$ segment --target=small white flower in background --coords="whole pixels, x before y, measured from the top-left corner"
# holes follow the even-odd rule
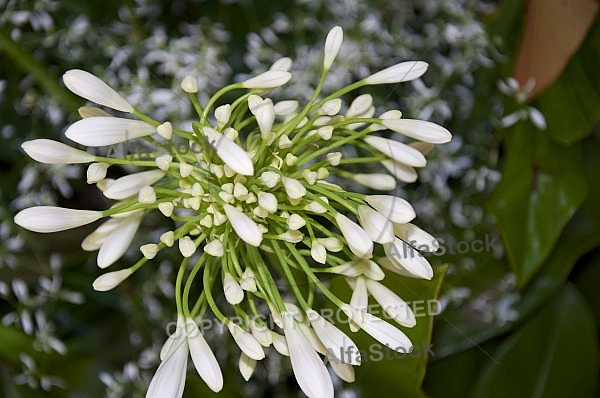
[[[156,120],[142,113],[97,77],[80,70],[67,71],[63,81],[71,91],[93,102],[129,114],[126,118],[113,116],[97,107],[81,108],[82,118],[67,129],[65,136],[80,145],[100,148],[142,138],[152,149],[150,154],[128,154],[127,159],[106,155],[94,155],[55,141],[40,139],[23,143],[24,152],[42,163],[89,163],[87,183],[96,183],[105,197],[115,203],[105,211],[78,210],[46,206],[28,208],[15,215],[15,223],[32,231],[45,233],[60,231],[107,219],[82,241],[82,250],[99,250],[97,262],[101,269],[114,265],[129,248],[145,216],[153,212],[175,220],[175,229],[161,233],[159,242],[147,242],[139,248],[140,260],[130,267],[103,273],[92,284],[97,291],[112,290],[167,248],[182,259],[177,281],[178,330],[162,347],[161,362],[148,389],[147,397],[182,397],[189,353],[199,375],[214,392],[222,389],[223,380],[218,363],[194,321],[210,310],[227,328],[240,350],[239,369],[244,380],[249,379],[271,343],[280,354],[289,356],[298,385],[308,397],[334,397],[333,383],[323,360],[328,359],[334,372],[345,381],[354,381],[353,365],[360,365],[360,357],[343,358],[340,349],[351,346],[359,350],[348,336],[309,305],[308,292],[296,286],[309,286],[311,296],[320,292],[347,315],[352,331],[362,329],[385,345],[409,350],[411,343],[401,330],[367,312],[369,293],[383,306],[388,316],[403,327],[415,326],[414,316],[402,299],[383,284],[386,270],[425,279],[433,278],[433,268],[422,255],[404,256],[406,243],[420,250],[434,251],[435,238],[410,223],[416,215],[411,205],[401,197],[345,191],[346,182],[384,191],[393,189],[398,182],[413,182],[417,177],[415,169],[426,165],[425,153],[435,144],[447,143],[452,137],[445,128],[422,120],[403,119],[400,110],[385,111],[379,118],[370,94],[359,95],[342,115],[343,95],[353,89],[376,84],[395,83],[417,79],[428,69],[422,61],[403,62],[375,73],[349,87],[321,95],[322,84],[318,84],[312,100],[302,105],[295,100],[275,101],[265,95],[292,79],[290,58],[281,58],[265,73],[225,87],[202,106],[198,103],[199,80],[189,75],[182,80],[181,89],[189,94],[199,115],[189,131],[181,130],[165,120]],[[323,82],[341,49],[344,31],[336,25],[327,36],[323,56]],[[326,272],[346,279],[353,291],[349,305],[337,297],[318,276]],[[238,325],[229,318],[242,313],[273,316],[277,327],[254,320]],[[105,177],[108,167],[131,166],[136,170],[114,180]],[[223,94],[240,91],[239,100],[216,107]],[[364,164],[381,162],[380,173],[364,173]],[[405,136],[403,142],[390,138],[395,131]],[[194,282],[202,284],[201,296],[191,287]],[[165,152],[165,145],[188,151]],[[353,157],[351,147],[361,147],[361,154]],[[269,314],[256,313],[262,307],[269,308]],[[282,296],[297,302],[284,304]],[[223,293],[226,301],[214,300]],[[373,257],[385,251],[386,258]]]

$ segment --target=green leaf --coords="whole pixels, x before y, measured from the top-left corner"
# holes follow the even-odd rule
[[[590,198],[584,207],[580,208],[561,233],[559,240],[561,244],[555,246],[535,278],[523,291],[520,301],[515,304],[513,308],[519,315],[518,321],[502,325],[491,325],[478,322],[471,310],[472,306],[466,303],[458,308],[446,310],[436,321],[433,342],[436,349],[436,360],[462,351],[506,333],[513,329],[529,318],[552,298],[556,295],[564,283],[575,263],[582,255],[600,244],[600,218],[595,217],[590,211],[590,202],[594,200]],[[501,263],[488,262],[482,267],[486,269],[486,275],[496,278],[497,269],[505,266]],[[474,292],[471,300],[479,300],[479,290],[484,292],[488,289],[487,285],[480,286],[478,290],[474,283],[467,282]],[[479,286],[483,283],[478,281]]]
[[[559,79],[540,96],[538,102],[539,109],[544,113],[548,127],[546,132],[563,143],[569,145],[589,135],[592,131],[593,126],[600,120],[600,87],[595,84],[585,68],[583,56],[577,56],[572,60]],[[600,54],[595,54],[595,57],[600,57]]]
[[[491,209],[497,220],[499,230],[503,239],[511,266],[516,275],[519,288],[524,287],[539,269],[552,250],[564,226],[584,200],[587,192],[582,146],[568,147],[554,142],[546,133],[533,129],[528,129],[526,123],[518,123],[507,135],[505,141],[506,160],[502,180],[498,185],[491,201]]]
[[[500,397],[592,397],[595,390],[598,367],[598,341],[592,316],[585,302],[575,288],[568,284],[555,299],[541,312],[522,328],[505,340],[499,347],[494,361],[490,360],[483,369],[475,388],[473,396],[489,398]]]

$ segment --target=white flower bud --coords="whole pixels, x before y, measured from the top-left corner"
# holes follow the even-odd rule
[[[337,166],[339,165],[342,158],[342,153],[340,152],[331,152],[333,153],[328,153],[326,156],[327,161],[333,166]]]
[[[414,139],[435,144],[441,144],[449,142],[452,137],[451,133],[443,127],[431,122],[411,119],[393,119],[389,120],[383,120],[382,124],[389,129],[397,132]]]
[[[157,126],[156,130],[159,135],[167,140],[171,140],[173,132],[173,128],[171,123],[167,121],[158,126]]]
[[[297,230],[301,228],[306,225],[306,220],[301,216],[297,214],[291,214],[287,221],[288,228],[291,230]]]
[[[271,71],[288,71],[291,69],[292,65],[292,60],[288,57],[283,57],[274,62],[270,68]]]
[[[159,210],[164,216],[169,217],[172,215],[174,208],[174,204],[171,202],[163,202],[158,204],[158,208]]]
[[[253,88],[273,88],[281,86],[285,84],[290,80],[292,76],[289,72],[283,71],[268,71],[242,82],[243,87],[252,89]]]
[[[326,115],[331,116],[333,116],[339,113],[340,109],[341,109],[342,103],[341,99],[337,98],[333,99],[326,102],[320,107],[319,112]]]
[[[174,243],[174,232],[172,231],[168,231],[162,234],[161,234],[160,238],[159,238],[162,243],[169,247],[172,247]]]
[[[27,141],[22,144],[21,147],[31,158],[41,163],[54,164],[87,163],[94,161],[95,156],[81,150],[73,148],[65,144],[56,141],[45,139],[37,139],[35,140]]]
[[[140,190],[138,194],[138,202],[144,204],[150,204],[155,202],[156,200],[156,194],[154,190],[151,186],[145,186],[140,189]]]
[[[14,220],[16,224],[31,231],[45,233],[56,232],[78,227],[84,225],[94,222],[102,217],[102,213],[98,211],[83,210],[79,210],[49,206],[37,206],[22,210],[15,216]]]
[[[349,118],[360,117],[366,113],[372,107],[373,97],[369,94],[364,94],[355,98],[352,102],[347,112],[346,113],[346,117]]]
[[[378,173],[364,174],[360,173],[354,175],[353,178],[356,182],[364,186],[372,189],[379,190],[387,191],[395,189],[396,185],[396,180],[391,176],[387,174],[382,173]]]
[[[195,244],[189,236],[185,236],[181,238],[180,238],[178,242],[179,242],[179,249],[182,255],[187,258],[192,256],[195,252],[196,250],[196,246]]]
[[[410,81],[418,78],[425,73],[428,67],[427,63],[420,61],[410,61],[406,62],[403,62],[387,68],[372,75],[364,79],[365,84],[371,85],[378,84],[398,83],[401,82]]]
[[[322,126],[324,127],[320,127],[317,131],[317,135],[324,140],[330,140],[333,134],[333,126]]]
[[[275,213],[277,210],[278,206],[278,202],[274,194],[270,193],[260,192],[258,195],[258,202],[259,206],[271,213]]]
[[[72,92],[79,96],[96,103],[102,105],[124,112],[130,113],[134,111],[133,107],[114,90],[103,81],[94,75],[88,72],[81,70],[75,69],[67,71],[63,75],[63,81],[66,87]]]
[[[249,268],[246,268],[243,273],[240,282],[241,289],[252,292],[256,292],[257,288],[255,280],[255,275],[253,271]]]
[[[235,305],[241,303],[244,297],[244,292],[237,281],[233,277],[229,272],[226,272],[224,276],[223,283],[223,288],[226,299],[230,304]]]
[[[330,30],[327,36],[325,44],[324,57],[324,69],[329,69],[336,57],[341,47],[343,40],[343,31],[340,26],[336,26]]]
[[[297,243],[301,242],[303,238],[303,234],[299,231],[295,230],[289,230],[284,233],[277,236],[278,239],[283,240],[290,243]]]
[[[319,242],[317,240],[313,240],[311,244],[311,257],[317,262],[321,264],[325,264],[327,255],[325,247]]]
[[[303,184],[299,181],[295,179],[287,177],[283,177],[282,179],[284,186],[286,192],[289,198],[294,199],[301,199],[306,193],[306,189]]]
[[[94,290],[99,291],[107,291],[112,289],[117,286],[126,279],[133,273],[130,268],[121,270],[105,273],[94,280],[93,285]]]
[[[158,252],[158,246],[155,244],[145,244],[140,247],[140,250],[145,258],[148,259],[153,259],[156,255]]]
[[[198,91],[198,83],[197,78],[196,78],[192,76],[187,76],[182,80],[181,85],[181,87],[184,92],[191,93],[197,93]]]
[[[214,257],[222,257],[224,254],[224,249],[223,245],[221,241],[217,239],[215,239],[210,242],[204,246],[204,252]]]
[[[280,175],[278,173],[271,171],[266,171],[261,174],[260,178],[265,185],[269,188],[273,188],[276,186],[280,179]]]
[[[107,171],[109,164],[103,163],[93,163],[88,166],[87,173],[87,183],[89,184],[96,183],[102,180],[106,177]]]
[[[426,160],[423,154],[416,149],[403,143],[393,140],[375,136],[367,136],[364,140],[372,147],[396,161],[414,167],[424,167],[426,164]]]
[[[256,223],[247,215],[231,205],[224,205],[225,212],[236,234],[244,241],[252,246],[259,247],[263,239],[262,232]]]
[[[168,170],[170,167],[173,159],[171,155],[167,154],[166,154],[156,157],[155,162],[158,168],[164,171]]]
[[[294,100],[283,100],[285,101],[280,101],[275,104],[274,105],[274,110],[276,115],[279,116],[286,116],[292,114],[298,107],[298,101]]]
[[[334,217],[339,228],[353,254],[360,258],[372,258],[373,242],[365,230],[347,217],[337,212]]]
[[[215,118],[216,118],[219,129],[221,128],[228,123],[231,116],[231,106],[230,104],[226,104],[220,106],[215,109]]]

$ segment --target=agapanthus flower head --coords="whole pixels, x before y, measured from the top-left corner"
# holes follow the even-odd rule
[[[372,96],[363,93],[345,108],[342,96],[355,89],[373,84],[392,83],[417,79],[428,67],[421,61],[401,63],[325,96],[320,91],[342,43],[342,28],[333,28],[325,43],[323,72],[311,99],[303,105],[294,100],[279,101],[266,96],[271,89],[287,83],[291,77],[288,58],[261,75],[222,88],[202,107],[196,96],[200,89],[195,78],[187,76],[181,85],[199,115],[190,131],[178,128],[174,121],[156,120],[142,113],[98,78],[79,69],[65,73],[64,82],[70,90],[92,102],[131,114],[128,118],[112,116],[99,108],[87,107],[80,113],[85,117],[68,128],[65,136],[81,146],[102,147],[142,139],[153,153],[125,153],[122,157],[94,155],[47,139],[25,142],[22,147],[33,159],[47,163],[90,163],[87,176],[113,204],[105,211],[76,210],[45,206],[26,209],[15,216],[15,222],[25,228],[42,233],[64,230],[105,219],[82,243],[83,250],[98,250],[97,264],[102,269],[113,265],[125,254],[145,217],[153,211],[163,215],[171,227],[156,240],[141,245],[139,261],[130,267],[105,273],[93,282],[95,290],[111,290],[167,249],[181,257],[175,292],[178,332],[167,340],[161,354],[161,363],[147,393],[149,397],[182,396],[188,351],[199,374],[214,392],[222,389],[223,379],[217,362],[195,322],[211,313],[226,326],[241,351],[238,367],[247,381],[265,355],[263,348],[273,345],[278,352],[288,355],[299,386],[310,397],[333,397],[333,385],[323,360],[327,359],[335,373],[346,382],[354,380],[353,366],[361,364],[358,357],[345,364],[338,354],[343,346],[354,345],[349,336],[319,314],[313,297],[324,297],[348,317],[352,332],[362,329],[383,344],[408,350],[412,343],[398,327],[366,312],[369,293],[379,302],[393,303],[387,315],[402,327],[414,327],[415,318],[401,298],[384,285],[384,270],[430,280],[434,271],[421,255],[403,259],[398,245],[419,243],[433,247],[434,237],[410,223],[416,214],[407,200],[385,193],[370,195],[350,190],[358,184],[371,189],[388,191],[399,182],[415,181],[416,169],[427,164],[420,144],[396,141],[389,130],[433,145],[450,141],[450,132],[432,123],[402,118],[400,110],[388,111],[377,117]],[[351,299],[338,298],[321,276],[332,273],[346,279],[353,290]],[[107,168],[125,164],[137,170],[115,180],[107,178]],[[240,93],[232,103],[223,103],[224,94]],[[364,172],[369,163],[382,166],[373,173]],[[242,315],[248,320],[240,325],[232,320]],[[215,300],[224,294],[226,301]]]

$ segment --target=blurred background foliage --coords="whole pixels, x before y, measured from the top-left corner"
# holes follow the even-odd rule
[[[180,79],[189,74],[199,77],[202,100],[227,82],[263,71],[281,55],[294,58],[294,85],[277,91],[277,98],[306,99],[317,77],[325,34],[336,23],[345,29],[345,43],[324,89],[341,86],[391,64],[408,59],[423,59],[431,65],[423,79],[405,86],[376,88],[375,103],[381,110],[399,108],[409,117],[427,119],[444,125],[454,133],[453,141],[428,154],[429,162],[416,183],[401,186],[396,193],[415,203],[418,224],[445,242],[444,254],[431,258],[437,276],[430,283],[390,277],[386,283],[408,301],[439,299],[443,309],[439,315],[418,318],[417,327],[406,332],[416,345],[431,344],[434,355],[365,363],[358,370],[355,384],[337,382],[336,393],[344,397],[370,397],[381,394],[409,397],[598,397],[598,349],[600,261],[600,74],[600,27],[595,0],[520,0],[516,1],[436,0],[252,1],[248,0],[95,2],[36,0],[0,0],[0,167],[0,397],[141,397],[156,366],[166,324],[173,320],[173,258],[161,257],[114,291],[100,294],[90,288],[97,273],[94,257],[79,250],[81,238],[91,227],[45,236],[20,230],[11,220],[15,212],[30,205],[49,204],[101,210],[106,204],[96,190],[83,182],[84,170],[78,166],[33,164],[18,148],[24,140],[43,137],[61,140],[65,126],[76,119],[76,109],[84,103],[64,89],[59,77],[66,69],[81,68],[96,73],[143,110],[158,118],[184,122],[191,117],[191,106],[179,97]],[[236,368],[237,357],[230,341],[214,330],[208,338],[223,366],[226,383],[220,397],[292,397],[300,395],[287,362],[276,356],[260,365],[252,381],[244,383]],[[185,396],[213,396],[198,377],[190,372]],[[484,241],[484,251],[460,253],[458,242]],[[161,219],[146,222],[148,234],[160,235]],[[329,283],[344,295],[345,284],[335,278]],[[367,347],[375,342],[360,334],[358,346]],[[135,243],[124,264],[137,257]]]

